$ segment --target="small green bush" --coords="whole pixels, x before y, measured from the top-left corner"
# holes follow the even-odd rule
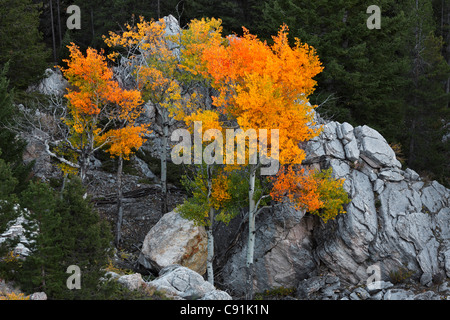
[[[410,278],[414,273],[415,272],[404,267],[402,267],[402,268],[395,270],[389,272],[389,276],[392,283],[395,284],[402,283],[406,280]]]

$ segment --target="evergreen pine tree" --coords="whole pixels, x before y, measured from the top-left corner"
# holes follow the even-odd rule
[[[1,71],[0,69],[0,150],[2,150],[0,157],[10,164],[13,176],[17,179],[18,183],[15,188],[15,192],[19,193],[26,188],[28,180],[33,164],[31,163],[25,165],[22,160],[23,153],[27,143],[15,133],[7,128],[12,121],[15,110],[15,107],[13,103],[13,92],[8,89],[9,83],[6,74],[8,71],[9,64],[7,63]]]
[[[24,212],[25,224],[24,222],[25,236],[29,243],[30,254],[24,261],[19,280],[23,289],[29,292],[41,291],[46,292],[47,296],[52,296],[54,292],[58,290],[60,286],[64,284],[65,270],[62,270],[60,263],[63,256],[61,245],[63,236],[61,228],[61,217],[56,210],[56,199],[53,191],[47,184],[40,182],[32,182],[26,190],[22,193],[20,202]]]
[[[240,1],[238,0],[196,0],[194,1],[183,1],[184,15],[182,22],[188,23],[190,19],[199,19],[207,17],[212,18],[220,18],[222,21],[222,25],[224,30],[224,34],[230,34],[235,33],[241,35],[243,26],[250,30],[253,33],[259,31],[259,25],[262,8],[261,1],[251,0]],[[278,30],[279,25],[278,25],[274,32]]]
[[[40,5],[34,4],[32,0],[0,0],[0,41],[1,45],[0,58],[0,66],[4,65],[10,60],[10,68],[8,74],[12,86],[20,88],[25,88],[42,77],[47,64],[47,60],[49,56],[49,52],[46,48],[43,42],[42,36],[38,29],[39,25]]]
[[[85,198],[86,191],[79,178],[75,177],[68,181],[61,197],[57,203],[58,211],[62,220],[60,231],[64,236],[61,246],[63,253],[63,258],[60,262],[60,266],[65,272],[70,265],[75,265],[79,267],[81,271],[81,289],[76,289],[68,290],[64,281],[64,289],[55,294],[55,298],[74,299],[90,299],[103,298],[103,293],[99,288],[99,280],[105,273],[104,269],[108,262],[110,254],[112,238],[110,229],[104,220],[101,220],[99,214],[94,208],[89,198]],[[66,279],[70,275],[66,274]]]
[[[44,291],[50,299],[87,299],[104,298],[103,293],[100,289],[100,279],[105,273],[104,269],[107,264],[110,251],[110,233],[104,222],[100,221],[99,215],[93,208],[89,200],[84,198],[85,190],[78,178],[68,181],[62,194],[57,193],[44,183],[31,183],[28,189],[22,193],[21,204],[25,209],[25,220],[26,236],[30,243],[31,253],[24,262],[19,278],[22,287],[26,292]],[[67,273],[68,267],[73,265],[78,266],[81,271],[81,289],[68,289],[66,280],[72,275]]]
[[[450,168],[448,162],[450,155],[450,141],[444,139],[446,124],[450,122],[450,112],[448,108],[450,97],[446,87],[450,74],[450,67],[442,54],[444,43],[442,37],[436,36],[438,28],[433,16],[432,0],[416,0],[410,4],[410,17],[411,23],[410,32],[412,36],[409,44],[411,60],[409,77],[410,83],[407,99],[408,104],[406,122],[408,130],[407,141],[405,145],[405,150],[408,157],[408,166],[420,172],[426,172],[434,179],[438,179],[441,183],[450,184]]]
[[[4,160],[0,158],[0,234],[2,234],[7,230],[9,222],[10,222],[16,218],[18,214],[14,207],[15,202],[14,189],[18,181],[13,177],[11,169],[9,165]],[[4,242],[0,244],[0,257],[4,256],[6,252],[10,250],[12,246],[12,243]],[[1,149],[0,154],[1,156]]]

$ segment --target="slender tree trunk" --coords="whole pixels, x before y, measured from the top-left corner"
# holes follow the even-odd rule
[[[160,18],[160,0],[157,0],[157,14],[159,20]]]
[[[207,236],[207,280],[214,286],[214,273],[213,269],[214,251],[214,242],[213,229],[215,217],[215,210],[212,206],[209,209],[209,224],[206,228]],[[211,165],[207,165],[207,187],[208,193],[207,198],[209,203],[211,197],[212,191],[212,172],[213,168]]]
[[[115,243],[116,247],[118,247],[121,240],[121,231],[123,219],[123,209],[122,198],[123,194],[122,189],[122,178],[123,164],[123,160],[122,156],[119,156],[119,159],[117,175],[117,215],[116,228]]]
[[[255,239],[256,233],[255,222],[256,204],[254,198],[255,189],[256,173],[255,165],[250,165],[249,193],[249,232],[248,239],[247,256],[246,267],[247,271],[246,290],[247,288],[246,298],[250,300],[253,299],[253,285],[254,263],[254,253]]]
[[[167,180],[167,153],[169,134],[169,121],[167,115],[162,115],[163,119],[163,131],[162,144],[161,167],[161,202],[162,200],[161,208],[161,213],[163,214],[167,213],[168,209]],[[165,111],[162,112],[165,113]]]
[[[447,15],[445,24],[442,20],[442,24],[444,27],[444,23],[446,26],[446,34],[445,39],[446,44],[447,44],[445,53],[448,65],[450,65],[450,5],[447,5],[445,8]],[[446,87],[446,93],[449,94],[450,92],[450,76],[447,80]],[[442,2],[443,10],[443,17],[444,15],[444,1]],[[450,101],[447,106],[448,107],[450,108]],[[443,35],[444,37],[444,33],[443,31]],[[444,18],[441,19],[444,20]]]
[[[91,26],[92,36],[92,40],[94,40],[95,36],[94,21],[94,13],[93,8],[90,9],[91,21]]]
[[[50,8],[51,30],[52,34],[53,53],[54,62],[55,64],[57,63],[56,48],[56,44],[55,31],[54,22],[53,7],[52,0],[49,0]]]
[[[68,174],[66,173],[65,172],[62,185],[60,193],[60,198],[63,199],[63,195],[65,188],[67,180]]]
[[[84,184],[86,177],[88,166],[88,158],[86,155],[82,154],[80,157],[80,178],[83,184]]]
[[[45,269],[44,265],[41,265],[41,272],[42,284],[42,288],[44,292],[45,292],[47,288],[46,285],[46,276]]]
[[[62,32],[61,21],[60,4],[60,0],[57,0],[57,16],[58,26],[59,42],[59,46],[61,49],[62,45]]]
[[[415,158],[415,136],[416,124],[416,120],[414,119],[412,119],[412,121],[410,129],[411,134],[410,132],[409,150],[408,165],[409,167],[413,167],[414,166]]]
[[[214,251],[214,243],[213,228],[213,224],[215,212],[215,209],[211,207],[210,210],[209,214],[210,220],[210,226],[206,229],[207,235],[207,279],[213,286],[214,284],[214,273],[213,269]]]
[[[417,123],[419,119],[419,103],[417,93],[419,82],[420,72],[423,61],[419,52],[423,49],[422,44],[422,25],[419,13],[419,2],[420,1],[416,0],[414,10],[415,16],[414,37],[415,41],[414,46],[412,53],[413,62],[412,71],[412,80],[414,92],[413,93],[412,106],[412,110],[408,113],[411,118],[409,147],[408,164],[409,167],[414,167],[416,157],[415,154]]]

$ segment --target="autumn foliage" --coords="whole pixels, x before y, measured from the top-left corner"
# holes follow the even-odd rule
[[[156,21],[146,21],[143,17],[139,17],[139,22],[135,25],[125,24],[125,30],[121,33],[110,32],[108,37],[104,37],[105,42],[109,47],[118,49],[107,57],[114,60],[118,56],[120,51],[125,51],[124,55],[128,61],[129,69],[134,76],[136,89],[140,91],[145,100],[149,100],[159,108],[167,110],[174,114],[176,110],[180,108],[182,102],[180,85],[176,80],[178,60],[172,49],[170,41],[165,35],[165,23],[163,19]]]
[[[274,146],[268,141],[263,141],[270,149],[275,147],[279,148],[278,158],[281,168],[276,176],[272,178],[272,187],[269,193],[272,199],[278,202],[288,202],[297,209],[303,209],[320,216],[325,222],[344,212],[342,205],[349,201],[342,187],[344,181],[332,179],[331,170],[324,172],[310,172],[300,166],[306,155],[301,144],[320,134],[320,128],[314,122],[314,107],[308,102],[308,96],[313,93],[316,82],[314,78],[322,69],[320,61],[313,48],[296,39],[293,47],[288,42],[288,27],[284,24],[273,38],[272,46],[262,41],[245,29],[243,37],[229,36],[226,43],[216,42],[203,51],[202,60],[206,66],[206,71],[201,71],[212,79],[212,86],[221,93],[213,99],[213,103],[221,113],[236,121],[239,127],[245,131],[249,129],[279,129],[278,145]],[[260,154],[265,150],[259,150]]]
[[[313,48],[296,40],[295,45],[291,46],[288,41],[288,28],[284,24],[277,35],[273,37],[272,46],[262,41],[245,29],[243,37],[231,36],[226,38],[212,37],[196,51],[192,55],[199,54],[201,63],[197,66],[197,73],[204,76],[220,94],[213,97],[214,110],[197,110],[184,117],[184,122],[193,135],[193,122],[200,121],[202,131],[196,134],[209,141],[205,134],[215,132],[223,137],[230,126],[234,129],[238,128],[244,130],[279,129],[278,142],[262,136],[258,137],[260,146],[268,145],[267,156],[277,157],[281,167],[277,175],[271,179],[271,188],[267,195],[258,192],[254,178],[250,184],[250,210],[258,211],[257,201],[269,196],[277,202],[286,202],[298,209],[306,210],[321,217],[325,222],[344,212],[342,205],[349,201],[343,188],[343,181],[334,179],[330,170],[323,172],[308,171],[300,165],[305,158],[304,143],[321,133],[321,128],[314,123],[314,107],[308,102],[308,97],[314,90],[316,83],[313,77],[322,71],[320,61]],[[219,203],[225,204],[232,184],[225,183],[226,175],[222,175],[222,184],[218,185],[210,182],[209,206],[219,210]],[[249,164],[250,175],[254,175],[259,164],[251,166],[247,157],[244,165],[227,164],[223,169],[223,173],[243,169]],[[216,153],[225,149],[223,140],[211,136],[221,145],[214,149],[216,160],[223,156],[221,163],[226,163],[226,155]],[[201,22],[197,21],[197,27],[207,29]],[[249,151],[251,145],[247,142],[245,152]],[[204,148],[205,152],[211,149],[211,144]],[[259,155],[267,151],[260,148]],[[217,24],[213,30],[221,30]],[[202,210],[207,214],[207,206]]]
[[[338,214],[346,213],[342,204],[346,204],[350,201],[347,194],[343,187],[344,179],[333,179],[331,168],[322,172],[318,171],[314,171],[310,173],[306,173],[304,168],[300,169],[297,173],[293,167],[287,168],[283,168],[273,180],[274,185],[270,195],[276,201],[283,201],[287,199],[292,206],[299,210],[306,210],[320,217],[325,223],[329,220],[335,219]]]
[[[308,104],[307,96],[313,92],[316,81],[312,78],[322,70],[320,62],[313,48],[297,40],[294,47],[290,46],[287,39],[288,31],[287,27],[283,26],[277,36],[273,37],[274,45],[269,45],[248,32],[245,28],[243,37],[228,36],[228,45],[218,45],[210,47],[204,51],[203,59],[206,63],[208,73],[214,80],[212,84],[220,93],[219,97],[214,97],[214,104],[224,113],[236,119],[239,127],[245,131],[250,128],[259,129],[279,129],[280,164],[301,163],[305,155],[298,143],[312,138],[318,134],[318,130],[313,129],[313,108]]]
[[[81,171],[85,170],[87,158],[95,151],[103,147],[108,147],[108,151],[114,156],[123,156],[126,160],[132,151],[139,148],[145,140],[143,135],[148,132],[148,125],[135,126],[135,122],[141,111],[142,100],[140,91],[134,90],[124,90],[113,78],[113,72],[107,65],[105,56],[94,49],[88,48],[85,56],[74,43],[69,46],[70,54],[70,60],[65,60],[67,68],[61,67],[62,72],[69,82],[71,86],[65,96],[68,101],[68,109],[71,115],[64,120],[72,132],[69,144],[72,150],[76,153],[76,157],[81,163]],[[118,123],[126,124],[116,128]]]

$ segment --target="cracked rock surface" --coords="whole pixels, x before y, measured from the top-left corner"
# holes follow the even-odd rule
[[[369,276],[368,270],[375,266],[380,272],[381,281],[389,281],[391,274],[406,269],[417,282],[426,273],[422,285],[432,285],[432,279],[450,277],[450,190],[435,181],[425,181],[415,171],[408,168],[403,169],[394,152],[382,135],[368,126],[352,127],[349,123],[328,122],[318,119],[324,126],[323,132],[306,146],[307,157],[305,161],[311,168],[322,169],[332,167],[335,178],[345,178],[344,187],[352,200],[346,208],[347,213],[325,224],[315,217],[285,207],[264,211],[257,219],[257,236],[255,252],[255,277],[254,284],[256,292],[275,288],[297,286],[301,281],[324,273],[339,277],[341,283],[352,285],[364,284]],[[245,231],[241,240],[227,260],[221,273],[225,285],[238,294],[244,292],[246,237]],[[394,299],[400,293],[392,291],[385,297]],[[401,296],[409,296],[403,292]]]

